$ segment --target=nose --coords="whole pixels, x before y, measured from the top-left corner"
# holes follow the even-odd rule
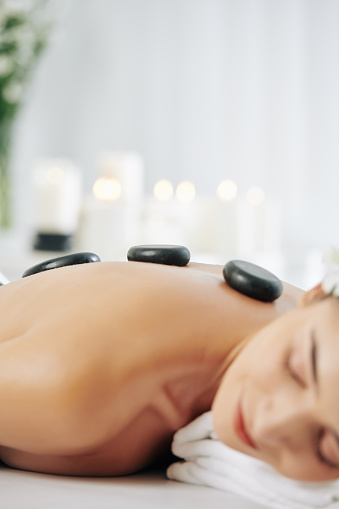
[[[252,425],[251,434],[254,441],[259,445],[271,445],[288,444],[292,447],[299,448],[302,442],[307,438],[310,425],[314,419],[314,405],[310,402],[306,400],[304,401],[287,399],[283,400],[277,397],[264,400],[260,402],[257,408]]]

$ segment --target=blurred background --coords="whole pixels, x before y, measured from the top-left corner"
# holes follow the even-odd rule
[[[104,260],[125,260],[128,247],[137,244],[185,244],[191,250],[191,261],[223,264],[234,256],[261,264],[285,280],[305,289],[318,281],[322,274],[321,254],[327,247],[339,245],[339,1],[332,0],[59,0],[39,7],[47,10],[51,23],[46,44],[25,83],[11,134],[11,147],[8,165],[11,218],[9,226],[0,230],[0,270],[16,278],[32,261],[49,258],[54,251],[41,243],[48,234],[71,236],[71,250],[95,251]],[[33,3],[2,0],[0,15],[6,4],[16,9]],[[1,52],[0,43],[0,93],[1,87]]]

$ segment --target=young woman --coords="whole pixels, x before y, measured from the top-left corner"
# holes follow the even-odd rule
[[[131,262],[127,263],[95,263],[62,268],[31,276],[0,288],[0,459],[13,468],[68,475],[112,476],[132,473],[150,464],[168,451],[175,431],[212,407],[216,432],[220,439],[233,448],[267,462],[283,474],[298,479],[321,480],[339,477],[339,407],[338,403],[339,303],[332,296],[311,305],[307,301],[317,300],[319,292],[305,294],[285,283],[282,296],[272,304],[256,301],[234,291],[224,281],[221,267],[192,264],[184,268]]]

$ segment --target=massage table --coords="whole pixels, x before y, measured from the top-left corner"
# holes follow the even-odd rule
[[[0,469],[0,509],[168,509],[265,509],[264,507],[246,499],[216,489],[167,480],[165,476],[165,470],[159,469],[150,469],[134,475],[116,478],[79,478],[32,473],[11,469],[1,464]]]

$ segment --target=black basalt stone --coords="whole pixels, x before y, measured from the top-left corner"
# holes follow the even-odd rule
[[[168,265],[181,266],[187,265],[190,260],[190,252],[186,247],[178,245],[140,245],[131,247],[128,251],[127,256],[128,261],[133,261],[153,263]]]
[[[270,272],[254,264],[244,261],[238,260],[234,260],[227,263],[223,269],[223,273],[225,280],[230,287],[243,294],[254,299],[265,302],[272,302],[278,298],[281,295],[283,288],[281,281],[274,275]]]
[[[100,258],[96,254],[88,252],[81,252],[67,255],[48,260],[44,262],[38,264],[26,270],[22,276],[23,278],[35,274],[57,268],[74,265],[88,263],[96,262],[100,262]]]

